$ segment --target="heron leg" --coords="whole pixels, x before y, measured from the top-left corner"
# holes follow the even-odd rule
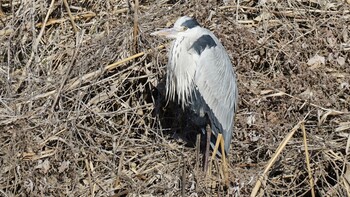
[[[204,171],[207,172],[208,172],[208,162],[209,158],[210,146],[211,132],[212,134],[211,129],[209,124],[207,124],[206,129],[206,133],[207,137],[206,144],[205,156],[204,163]]]
[[[225,151],[224,146],[224,140],[222,136],[220,140],[220,141],[222,157],[221,156],[222,160],[223,174],[223,178],[225,186],[228,186],[229,182],[228,175],[228,165],[226,159]],[[219,134],[219,135],[223,136],[220,134]]]
[[[222,165],[223,171],[223,178],[225,186],[228,186],[229,181],[228,178],[228,165],[226,159],[225,151],[224,146],[224,140],[222,136],[223,135],[219,133],[217,137],[217,138],[214,149],[213,148],[213,153],[210,161],[213,161],[215,158],[220,144],[221,152]]]
[[[212,161],[215,159],[220,143],[222,136],[223,135],[219,134],[216,141],[213,151],[212,156],[210,160],[209,171],[205,171],[208,173],[206,174],[210,176],[211,174]]]
[[[217,138],[213,151],[212,155],[211,160],[215,160],[214,159],[217,153],[221,140],[222,138],[223,140],[222,136],[223,135],[219,133],[217,137]]]

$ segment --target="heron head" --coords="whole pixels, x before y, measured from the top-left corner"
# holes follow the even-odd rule
[[[151,35],[164,37],[172,39],[175,39],[180,33],[185,32],[190,29],[200,26],[198,22],[194,19],[190,17],[186,16],[183,16],[178,19],[177,20],[172,28],[168,28],[164,29],[151,33]]]

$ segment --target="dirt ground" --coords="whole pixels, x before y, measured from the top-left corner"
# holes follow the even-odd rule
[[[285,1],[270,0],[218,1],[177,1],[173,0],[149,1],[117,1],[38,1],[1,0],[0,8],[0,196],[242,196],[350,196],[350,22],[350,1],[323,0],[307,0]],[[202,167],[202,154],[195,145],[196,130],[188,122],[183,111],[174,103],[167,103],[164,98],[164,79],[169,41],[149,36],[152,31],[171,26],[182,14],[192,16],[218,36],[230,55],[238,77],[239,105],[229,159],[229,187],[224,187],[220,170],[220,159],[213,162],[211,176],[205,176]]]

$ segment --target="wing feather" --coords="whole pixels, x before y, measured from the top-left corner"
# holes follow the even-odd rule
[[[214,122],[214,124],[220,125],[213,128],[214,134],[222,133],[224,137],[225,147],[227,153],[229,150],[230,144],[232,137],[234,121],[234,117],[237,106],[238,93],[235,74],[231,63],[229,57],[224,48],[213,34],[211,34],[212,38],[218,43],[217,46],[210,48],[206,48],[199,56],[197,62],[197,67],[194,82],[199,92],[208,106],[212,113],[208,113],[210,120],[213,121],[217,120],[218,123]]]

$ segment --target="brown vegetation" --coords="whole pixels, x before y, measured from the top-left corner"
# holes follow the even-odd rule
[[[350,10],[349,1],[277,1],[273,0],[249,1],[230,1],[226,6],[220,1],[129,1],[125,0],[115,1],[32,1],[2,0],[0,7],[0,196],[213,196],[248,196],[255,192],[263,196],[312,196],[312,191],[318,196],[350,196],[350,166],[349,162],[350,134]],[[235,133],[229,158],[230,164],[230,186],[227,190],[222,187],[218,162],[213,163],[213,174],[209,178],[204,176],[193,137],[181,111],[176,104],[164,102],[162,82],[165,72],[167,42],[148,35],[154,30],[171,25],[181,15],[192,16],[218,36],[228,51],[236,69],[240,94],[239,107],[236,118]]]

